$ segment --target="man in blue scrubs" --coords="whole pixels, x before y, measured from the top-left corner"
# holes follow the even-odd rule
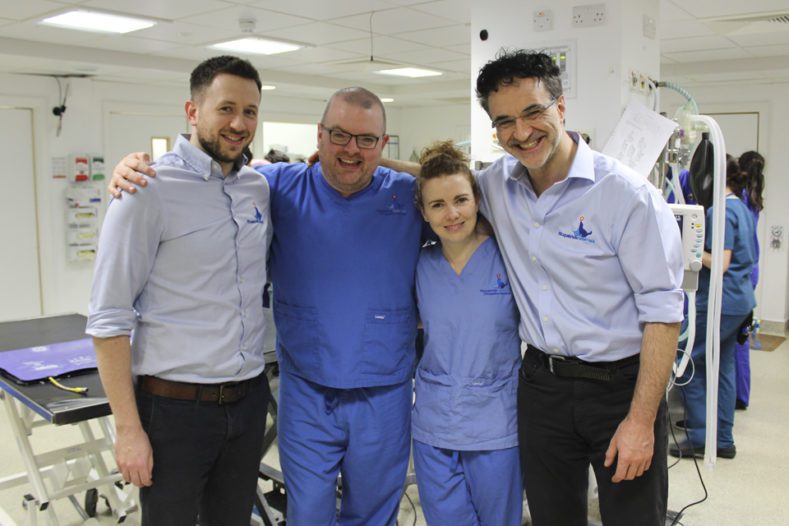
[[[271,188],[271,214],[274,231],[270,261],[281,373],[279,400],[279,452],[288,495],[288,526],[336,525],[336,481],[342,473],[342,500],[338,523],[345,525],[394,525],[408,465],[416,319],[414,299],[414,277],[422,230],[422,219],[414,206],[414,178],[378,166],[387,139],[384,107],[379,98],[364,88],[343,88],[329,99],[317,130],[320,162],[313,166],[280,163],[258,167]],[[135,191],[129,181],[144,185],[144,179],[132,170],[154,175],[151,169],[133,153],[116,166],[111,187]]]
[[[605,525],[664,525],[667,495],[665,389],[674,359],[683,304],[681,244],[674,217],[656,189],[647,180],[615,160],[591,150],[584,141],[564,129],[565,106],[558,66],[546,54],[517,51],[502,54],[481,69],[477,81],[477,98],[490,117],[500,143],[508,154],[477,175],[483,196],[481,210],[493,225],[521,315],[520,334],[529,345],[523,361],[519,389],[519,431],[522,471],[533,524],[587,525],[587,469],[591,463],[597,477],[602,518]]]

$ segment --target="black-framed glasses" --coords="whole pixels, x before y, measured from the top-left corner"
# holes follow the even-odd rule
[[[517,117],[507,116],[498,117],[492,121],[491,126],[499,131],[506,131],[514,128],[517,120],[521,120],[527,123],[531,123],[534,122],[543,116],[547,110],[557,102],[557,99],[553,98],[548,104],[533,104],[524,109]]]
[[[333,128],[329,128],[321,123],[320,125],[329,135],[329,139],[332,144],[343,146],[349,144],[351,140],[355,138],[358,148],[363,149],[374,149],[382,137],[366,134],[351,134],[337,127]]]

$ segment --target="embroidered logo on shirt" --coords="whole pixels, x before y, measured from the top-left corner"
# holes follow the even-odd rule
[[[501,273],[496,273],[495,287],[480,289],[480,291],[485,295],[511,295],[511,290],[508,282],[504,280],[505,276]]]
[[[250,219],[246,222],[253,224],[262,224],[263,222],[263,216],[262,214],[256,205],[254,207],[255,214],[254,215],[254,219]]]
[[[574,239],[585,242],[594,244],[596,241],[590,238],[593,232],[591,230],[587,230],[584,226],[584,216],[579,216],[579,223],[577,228],[573,230],[569,234],[561,231],[557,232],[562,237]]]
[[[398,199],[397,194],[392,194],[392,199],[388,206],[384,208],[378,209],[378,213],[384,215],[406,215],[406,210],[404,206]]]

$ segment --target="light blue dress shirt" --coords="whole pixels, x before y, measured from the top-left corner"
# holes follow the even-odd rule
[[[526,170],[513,156],[506,155],[477,175],[483,195],[481,210],[493,225],[521,315],[520,335],[523,340],[548,353],[576,357],[588,361],[613,361],[637,354],[640,350],[644,322],[678,322],[682,320],[683,296],[681,288],[683,273],[680,235],[675,218],[657,190],[646,179],[614,159],[593,151],[572,133],[577,149],[567,178],[554,184],[538,197],[534,191]]]
[[[110,202],[100,236],[86,332],[98,338],[132,334],[132,371],[134,375],[151,375],[175,381],[211,383],[248,379],[259,375],[264,367],[263,346],[266,329],[263,310],[263,289],[267,279],[266,260],[271,234],[268,184],[257,172],[238,163],[225,178],[218,163],[183,137],[179,137],[173,150],[160,158],[156,165],[157,177],[149,180],[147,190]]]
[[[456,450],[495,450],[517,446],[517,390],[520,359],[520,339],[518,335],[518,315],[511,288],[495,241],[491,237],[479,246],[459,276],[444,257],[439,244],[422,249],[417,267],[416,288],[419,308],[425,332],[425,349],[416,371],[416,396],[412,419],[412,437],[418,441],[437,447]]]

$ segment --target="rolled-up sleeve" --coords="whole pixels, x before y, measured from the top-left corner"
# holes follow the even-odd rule
[[[100,234],[89,307],[89,313],[86,333],[96,337],[107,337],[129,335],[136,325],[137,319],[135,304],[144,288],[152,269],[161,237],[164,230],[162,209],[154,184],[134,195],[126,195],[123,199],[110,201]]]
[[[648,187],[643,186],[633,201],[622,235],[618,253],[623,271],[633,291],[638,313],[638,318],[641,323],[653,322],[668,323],[680,322],[683,318],[683,263],[680,233],[675,219],[669,208]]]

